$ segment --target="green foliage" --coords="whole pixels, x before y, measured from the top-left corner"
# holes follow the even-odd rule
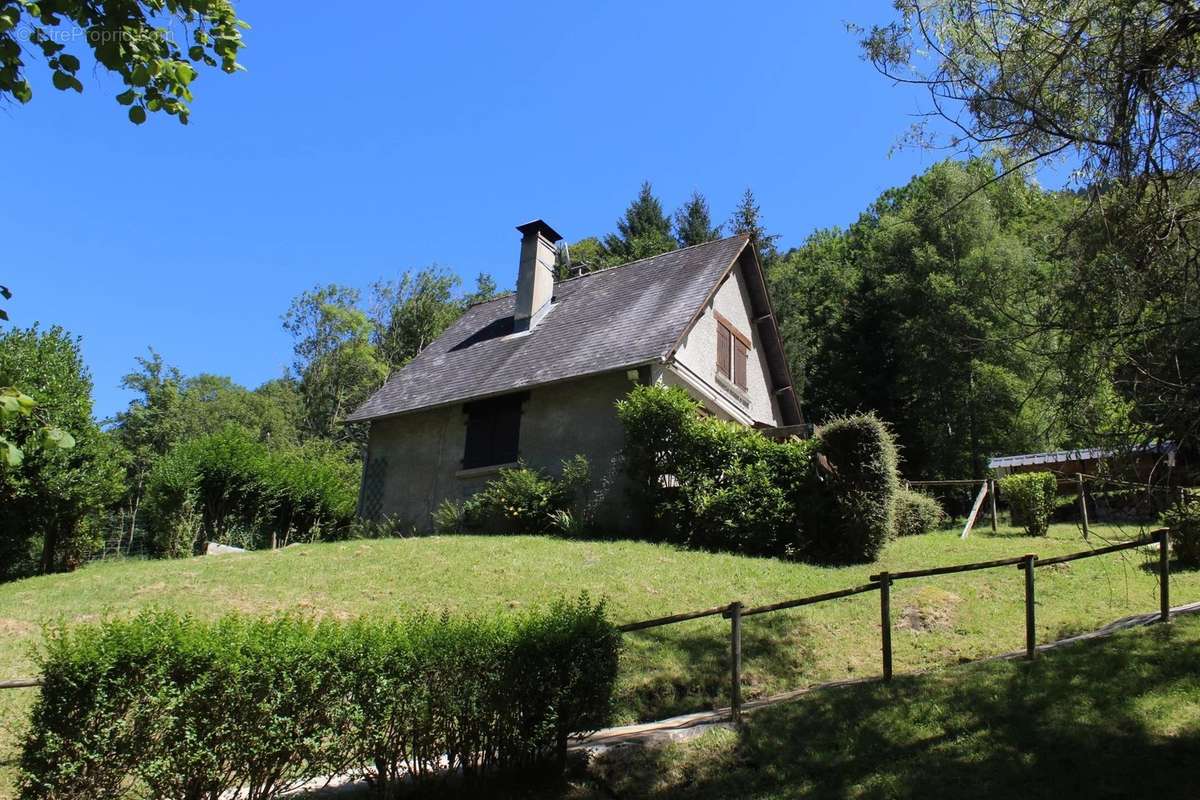
[[[1170,546],[1180,564],[1190,567],[1200,567],[1200,499],[1194,495],[1182,498],[1179,503],[1166,511],[1163,516],[1163,522],[1170,530]]]
[[[946,520],[946,513],[936,499],[930,496],[901,486],[897,492],[895,499],[896,504],[894,525],[897,536],[921,535],[938,529]]]
[[[146,505],[156,551],[168,557],[187,555],[207,541],[222,541],[252,548],[283,546],[294,541],[342,538],[354,516],[358,470],[337,447],[317,441],[290,448],[271,449],[233,425],[220,432],[185,442],[157,461],[148,479]]]
[[[605,236],[603,240],[603,264],[597,266],[611,266],[657,255],[675,249],[678,245],[672,234],[672,226],[658,198],[654,196],[650,182],[644,181],[637,197],[626,210],[622,218],[617,221],[617,232]]]
[[[1049,472],[1014,473],[998,480],[999,493],[1008,501],[1013,525],[1022,525],[1030,536],[1042,536],[1046,534],[1051,514],[1054,508],[1057,491],[1057,481],[1055,475]]]
[[[774,442],[745,427],[698,414],[697,405],[682,389],[640,385],[618,404],[618,413],[626,433],[625,459],[636,506],[644,516],[643,525],[660,538],[692,547],[831,562],[873,560],[891,532],[893,496],[896,489],[895,446],[886,427],[873,417],[846,419],[832,424],[807,441]],[[823,473],[818,467],[818,453],[837,466],[835,474]]]
[[[765,270],[778,258],[776,243],[780,236],[768,232],[761,221],[761,212],[751,189],[747,187],[740,202],[735,208],[728,223],[729,228],[734,235],[747,235],[754,246],[760,263]]]
[[[684,205],[676,211],[674,218],[674,235],[681,247],[688,247],[721,238],[721,226],[713,226],[707,201],[700,192],[695,191]]]
[[[61,91],[84,91],[78,76],[85,66],[78,56],[67,52],[67,41],[85,42],[96,65],[116,74],[126,88],[115,97],[118,103],[129,108],[127,114],[132,123],[143,124],[149,113],[163,111],[186,125],[190,112],[191,84],[199,74],[197,66],[218,67],[227,74],[242,69],[237,60],[246,23],[239,19],[230,0],[139,0],[114,6],[71,0],[54,0],[38,3],[23,0],[0,5],[0,95],[26,104],[34,93],[26,75],[26,58],[32,53],[41,57],[49,68],[52,86]],[[188,37],[181,42],[165,26],[179,25]]]
[[[7,443],[7,466],[0,466],[0,580],[31,574],[72,568],[96,546],[97,531],[93,517],[110,506],[123,492],[121,458],[110,438],[97,427],[91,416],[91,379],[81,360],[78,341],[58,326],[43,332],[37,328],[9,330],[0,336],[0,386],[19,386],[25,391],[6,390],[0,397],[0,435]],[[19,447],[24,453],[16,465],[8,447]]]
[[[463,503],[444,502],[434,513],[435,529],[444,532],[458,532],[469,531],[506,534],[519,533],[579,533],[590,527],[591,518],[589,496],[590,468],[586,459],[578,455],[563,462],[561,475],[556,478],[526,467],[499,470],[497,477]]]
[[[369,767],[383,795],[394,796],[405,772],[420,784],[461,770],[471,779],[485,772],[561,762],[568,736],[608,724],[620,636],[607,620],[604,605],[582,597],[574,603],[559,602],[545,611],[501,618],[416,617],[396,622],[359,621],[345,625],[294,618],[255,620],[234,616],[210,624],[164,612],[150,612],[129,620],[49,631],[40,661],[44,682],[21,757],[23,797],[64,800],[119,796],[138,784],[155,796],[216,800],[239,786],[243,797],[274,798],[313,778]]]

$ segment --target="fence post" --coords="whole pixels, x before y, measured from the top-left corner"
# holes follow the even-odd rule
[[[1033,660],[1036,656],[1036,626],[1035,603],[1035,589],[1034,578],[1037,555],[1027,554],[1022,566],[1025,572],[1026,640],[1027,659]]]
[[[741,662],[741,613],[743,605],[739,600],[730,604],[729,613],[731,624],[731,716],[734,724],[741,725],[741,699],[740,684]]]
[[[1089,537],[1089,525],[1086,501],[1086,489],[1083,473],[1077,473],[1077,479],[1079,495],[1080,519],[1081,517],[1083,536],[1086,542]]]
[[[882,645],[883,677],[885,681],[891,681],[893,674],[890,614],[890,590],[891,580],[889,572],[881,572],[878,577],[880,585],[880,602]]]
[[[1159,571],[1160,593],[1160,620],[1167,623],[1170,618],[1169,573],[1169,531],[1165,529],[1158,532],[1157,536],[1159,544]]]
[[[989,479],[990,511],[991,509],[991,525],[993,533],[997,533],[998,527],[998,518],[996,492],[996,483],[995,479]]]

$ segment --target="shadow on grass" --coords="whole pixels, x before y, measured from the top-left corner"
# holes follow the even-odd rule
[[[653,720],[726,706],[730,703],[730,625],[723,619],[720,624],[669,626],[628,634],[638,638],[626,644],[635,659],[638,652],[648,651],[658,655],[656,661],[670,663],[674,668],[660,669],[625,693],[620,702],[637,720]],[[786,689],[803,686],[812,681],[805,677],[816,662],[816,636],[807,621],[798,615],[774,614],[747,618],[742,625],[742,695],[747,700]]]
[[[620,797],[793,797],[1034,798],[1119,797],[1192,798],[1200,796],[1200,674],[1195,633],[1177,637],[1174,625],[1065,649],[1031,663],[1003,662],[839,690],[817,692],[799,702],[755,714],[743,735],[729,747],[688,762],[692,750],[675,747],[646,750],[639,768],[622,770],[630,775],[676,775],[676,779],[644,792],[613,774],[611,782]]]

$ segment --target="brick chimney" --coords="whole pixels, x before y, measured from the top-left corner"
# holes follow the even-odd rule
[[[556,244],[563,237],[542,220],[538,219],[517,227],[522,236],[514,318],[514,331],[531,330],[549,308],[554,286],[556,254]]]

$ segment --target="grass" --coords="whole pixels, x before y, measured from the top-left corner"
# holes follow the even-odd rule
[[[1164,800],[1200,797],[1200,674],[1195,657],[1200,650],[1200,621],[1195,616],[1045,653],[1034,664],[1006,660],[899,678],[890,685],[875,683],[825,690],[751,715],[742,734],[717,729],[692,741],[643,750],[619,750],[590,766],[590,777],[544,797],[705,798],[939,798],[985,797],[1000,800],[1151,797]]]
[[[712,606],[739,599],[748,604],[766,603],[856,585],[873,572],[993,559],[1031,552],[1047,557],[1086,548],[1074,526],[1054,526],[1048,537],[1031,539],[1012,529],[975,531],[966,541],[949,531],[894,541],[876,564],[834,569],[763,559],[686,551],[638,542],[578,542],[536,537],[438,537],[295,546],[280,551],[166,562],[130,560],[95,564],[72,574],[34,578],[0,586],[0,678],[34,673],[33,651],[46,621],[88,622],[151,607],[167,607],[208,617],[232,611],[263,613],[289,611],[348,618],[361,614],[404,614],[419,608],[469,614],[519,610],[582,591],[609,598],[613,619],[623,622]],[[893,589],[895,663],[898,672],[922,670],[1019,648],[1023,645],[1022,573],[1012,568],[902,583]],[[749,698],[832,679],[876,674],[879,670],[878,598],[870,594],[811,607],[750,618],[744,622],[744,695]],[[618,721],[656,718],[727,703],[727,622],[714,618],[627,635],[617,702]],[[1143,568],[1150,555],[1128,551],[1042,570],[1038,575],[1039,637],[1044,640],[1090,629],[1132,612],[1156,608],[1157,575]],[[0,691],[0,798],[7,798],[3,770],[11,777],[16,742],[34,691]],[[1200,599],[1200,572],[1181,572],[1171,581],[1176,602]],[[1092,543],[1134,537],[1140,531],[1095,525]]]

